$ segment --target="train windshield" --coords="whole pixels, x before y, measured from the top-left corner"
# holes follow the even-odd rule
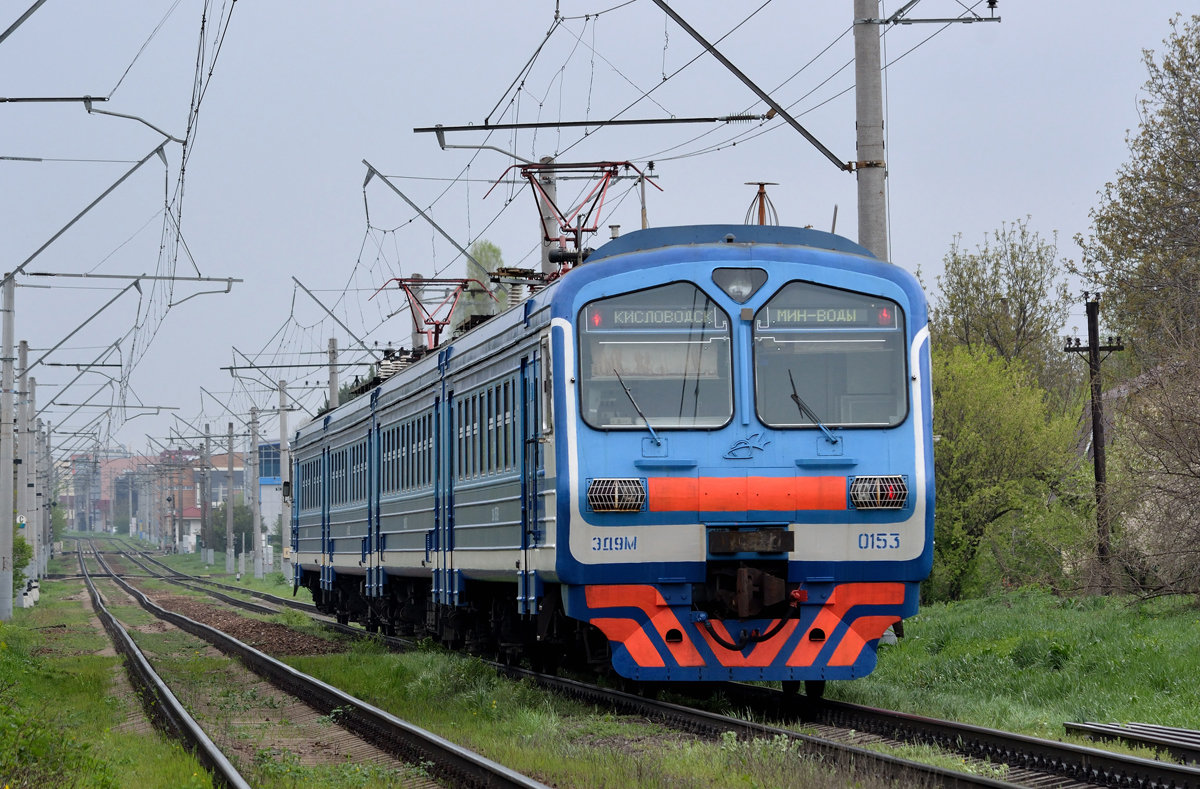
[[[756,406],[759,419],[768,426],[786,428],[815,428],[818,420],[828,426],[867,427],[892,427],[904,421],[908,410],[905,318],[895,301],[801,282],[788,283],[758,311],[753,324]]]
[[[681,282],[591,302],[580,311],[580,387],[582,416],[588,425],[603,429],[644,427],[647,420],[653,428],[710,428],[724,426],[733,416],[730,320],[727,314],[694,284]]]

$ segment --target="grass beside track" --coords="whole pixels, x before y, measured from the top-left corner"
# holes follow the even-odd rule
[[[1042,591],[1019,591],[982,599],[928,606],[905,624],[906,636],[898,645],[882,647],[877,670],[865,679],[828,684],[827,697],[1045,737],[1062,738],[1064,721],[1133,721],[1200,729],[1200,610],[1192,599],[1162,599],[1143,603],[1120,597],[1062,598]]]
[[[0,775],[9,786],[66,787],[195,789],[211,787],[210,777],[189,753],[153,730],[133,730],[125,721],[141,715],[136,696],[113,693],[115,675],[123,670],[120,657],[95,654],[110,646],[105,634],[89,622],[91,615],[79,596],[84,587],[80,581],[44,581],[36,608],[15,610],[12,622],[0,624]]]
[[[286,577],[280,572],[268,573],[264,579],[257,581],[249,571],[238,581],[235,574],[230,575],[224,572],[225,563],[224,553],[218,552],[215,556],[215,564],[211,566],[204,564],[199,553],[155,556],[158,561],[186,574],[209,578],[214,581],[255,591],[269,593],[277,596],[292,598],[293,589],[291,579]],[[296,591],[294,600],[307,603],[312,603],[311,593],[305,588],[301,588]],[[122,536],[121,541],[129,542]]]
[[[895,785],[883,777],[865,773],[832,773],[827,766],[798,758],[799,746],[784,739],[741,742],[730,735],[719,741],[697,739],[642,719],[571,701],[527,683],[500,678],[493,669],[476,659],[453,654],[432,647],[403,654],[388,653],[378,643],[362,639],[346,654],[286,658],[290,664],[353,695],[551,786],[584,788],[677,789],[692,787],[777,787],[790,789],[843,786],[878,787]]]
[[[246,672],[232,669],[230,658],[213,654],[204,640],[173,628],[165,632],[131,632],[132,637],[167,684],[250,784],[258,789],[402,789],[422,782],[425,772],[420,766],[400,771],[385,765],[349,763],[302,764],[301,755],[271,743],[292,742],[302,735],[292,722],[278,716],[286,704],[275,694],[261,694],[256,686],[236,678]],[[113,607],[114,615],[127,625],[145,624],[144,620],[157,621],[141,608]],[[241,745],[240,753],[253,748],[253,758],[235,753],[234,744]]]
[[[1067,721],[1134,721],[1200,729],[1200,648],[1200,610],[1192,599],[1168,599],[1140,602],[1127,597],[1062,597],[1038,590],[1019,590],[982,599],[924,606],[918,616],[905,622],[907,637],[895,646],[881,646],[878,668],[871,676],[853,682],[831,682],[826,693],[831,698],[1039,736],[1093,744],[1084,738],[1064,737],[1062,724]],[[211,573],[214,579],[233,584],[233,577],[204,568],[197,555],[167,556],[165,562],[193,574]],[[284,579],[243,580],[242,586],[287,595],[292,589]],[[1100,747],[1146,755],[1146,751],[1109,743]],[[302,628],[301,616],[281,623]],[[296,599],[310,599],[302,588]]]

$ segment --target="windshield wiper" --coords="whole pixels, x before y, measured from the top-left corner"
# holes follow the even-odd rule
[[[837,444],[840,439],[834,436],[830,430],[825,426],[815,412],[799,397],[791,370],[789,368],[789,379],[792,389],[791,399],[795,402],[802,416],[807,415],[823,432],[828,441],[832,444]]]
[[[618,371],[614,367],[613,371],[638,415],[642,418],[656,445],[661,446],[661,440],[653,428],[637,403],[628,386],[625,384]]]

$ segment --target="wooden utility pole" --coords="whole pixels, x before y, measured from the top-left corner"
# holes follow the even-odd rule
[[[1089,299],[1085,291],[1088,332],[1088,342],[1085,347],[1076,337],[1073,343],[1069,338],[1064,351],[1071,353],[1086,354],[1088,361],[1091,395],[1092,437],[1097,513],[1097,556],[1101,569],[1101,587],[1107,591],[1109,581],[1107,568],[1111,553],[1111,524],[1108,506],[1105,439],[1103,413],[1101,371],[1101,354],[1125,350],[1120,337],[1107,339],[1107,344],[1101,345],[1098,324],[1099,301],[1098,296]]]

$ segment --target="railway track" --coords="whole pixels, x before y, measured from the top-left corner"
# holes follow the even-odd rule
[[[337,723],[372,745],[406,763],[422,765],[431,776],[446,785],[468,789],[548,789],[540,783],[374,707],[291,667],[223,632],[158,605],[139,589],[126,581],[108,565],[102,554],[93,548],[93,554],[102,571],[119,587],[149,613],[187,633],[206,641],[223,653],[238,660],[253,672],[284,692],[326,715],[336,715]],[[232,785],[249,787],[244,783]]]
[[[214,781],[232,789],[250,789],[250,786],[184,707],[157,673],[125,629],[107,609],[92,579],[81,546],[78,550],[80,573],[86,585],[95,611],[118,653],[124,655],[126,669],[132,686],[136,689],[148,716],[158,727],[185,744],[213,776]]]
[[[916,715],[830,700],[813,703],[804,697],[764,687],[722,682],[717,689],[733,704],[779,720],[802,721],[815,726],[820,738],[785,729],[748,722],[682,705],[676,705],[552,675],[547,675],[493,662],[495,669],[514,678],[528,679],[564,695],[654,719],[689,731],[710,732],[733,731],[744,737],[772,737],[780,735],[803,740],[808,747],[828,758],[841,758],[838,747],[850,745],[856,757],[883,755],[857,747],[862,744],[903,745],[926,745],[982,763],[1007,765],[1006,783],[973,776],[947,771],[935,778],[944,785],[1052,787],[1066,789],[1094,786],[1145,789],[1200,789],[1200,768],[1121,754],[1110,751]],[[234,605],[262,612],[275,611],[192,584],[197,584],[251,595],[265,602],[316,614],[315,606],[261,592],[255,592],[184,574],[141,552],[142,557],[183,584],[203,590]],[[406,640],[368,634],[365,630],[317,618],[325,626],[342,633],[378,638],[393,649],[404,650],[412,647]],[[137,562],[149,573],[153,570],[146,564]]]
[[[504,664],[489,663],[498,671],[514,679],[526,679],[566,697],[649,718],[677,729],[716,737],[725,732],[733,732],[743,739],[768,739],[781,736],[802,743],[805,750],[828,761],[859,765],[868,764],[889,774],[901,774],[925,784],[955,787],[1010,787],[1014,784],[985,776],[967,774],[921,764],[863,748],[861,742],[837,741],[836,737],[817,737],[781,727],[776,727],[609,689],[567,678],[543,674]],[[152,572],[151,564],[168,574],[162,579],[193,589],[199,589],[223,601],[257,613],[275,613],[276,610],[205,588],[200,584],[246,593],[244,589],[186,575],[139,551],[140,559],[123,550],[123,555],[148,572]],[[414,645],[403,639],[368,634],[365,630],[318,618],[319,622],[333,630],[361,637],[374,637],[400,652]],[[256,591],[255,597],[276,606],[288,606],[316,614],[314,606]],[[868,743],[904,744],[884,737],[870,737]],[[752,693],[756,690],[747,686],[722,686],[722,690],[748,688]]]

